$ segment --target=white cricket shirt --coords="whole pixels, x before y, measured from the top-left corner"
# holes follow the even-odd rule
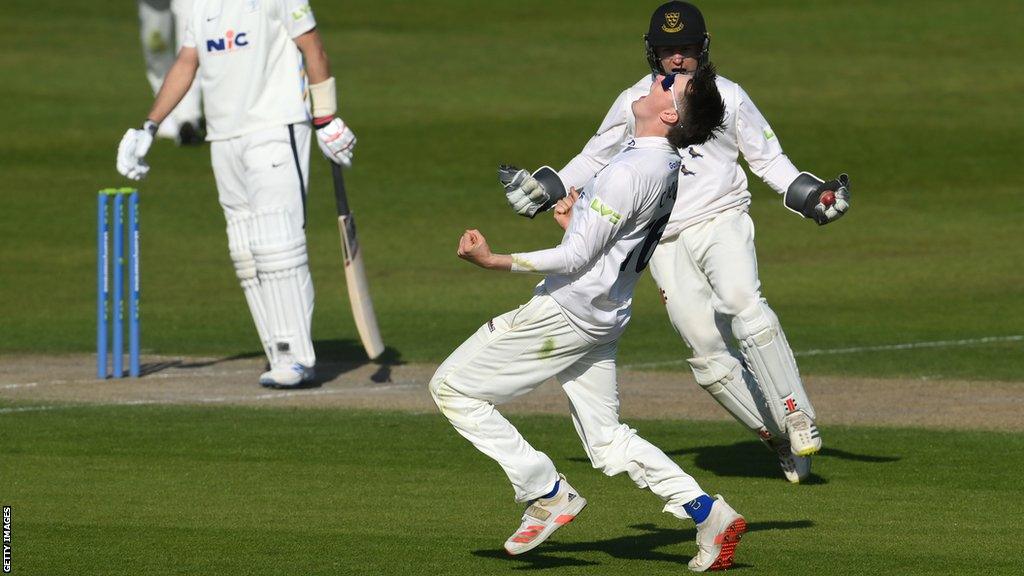
[[[748,208],[750,201],[746,175],[738,163],[738,155],[742,153],[751,170],[779,193],[783,193],[800,172],[782,151],[781,144],[768,123],[745,92],[738,84],[719,76],[716,82],[726,106],[725,131],[706,143],[679,151],[680,157],[679,198],[665,233],[665,238],[671,238],[687,227],[735,207]],[[635,120],[630,104],[649,92],[655,77],[647,75],[631,87],[623,91],[615,101],[596,133],[579,153],[559,173],[567,189],[571,186],[580,189],[597,174],[635,133]]]
[[[306,0],[196,0],[182,46],[197,48],[200,64],[197,76],[201,88],[209,141],[232,138],[275,126],[306,121],[310,117],[304,100],[305,78],[301,55],[292,39],[314,28],[316,24],[311,8]]]
[[[570,222],[559,246],[550,249],[513,255],[513,271],[548,273],[541,286],[559,304],[566,316],[584,338],[596,342],[610,341],[618,337],[629,321],[634,288],[655,249],[670,218],[675,201],[680,157],[664,137],[633,138],[621,152],[613,157],[591,186],[586,188],[573,208]]]

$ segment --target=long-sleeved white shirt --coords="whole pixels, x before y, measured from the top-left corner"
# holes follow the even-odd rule
[[[304,99],[306,87],[301,55],[293,39],[315,27],[316,23],[307,0],[195,0],[182,46],[197,48],[200,64],[196,79],[201,87],[209,140],[228,139],[271,127],[306,121],[309,117],[308,108]]]
[[[679,198],[665,233],[666,239],[674,236],[687,227],[735,207],[748,208],[750,201],[746,175],[737,162],[740,152],[752,171],[781,195],[798,175],[799,171],[783,152],[780,142],[766,120],[742,88],[736,83],[718,76],[717,85],[726,105],[725,130],[709,142],[680,151]],[[654,77],[648,75],[622,92],[611,107],[596,133],[579,153],[559,173],[567,189],[571,186],[581,189],[598,174],[635,134],[635,121],[631,104],[641,96],[649,93]]]
[[[634,288],[655,249],[670,218],[675,201],[680,157],[664,137],[633,138],[621,152],[614,156],[592,184],[583,191],[573,209],[570,221],[561,243],[554,248],[526,253],[513,254],[513,271],[547,274],[541,286],[560,306],[568,319],[582,336],[593,342],[604,342],[617,338],[629,321]]]

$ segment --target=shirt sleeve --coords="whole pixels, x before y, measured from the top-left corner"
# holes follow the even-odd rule
[[[182,37],[182,47],[196,48],[195,34],[194,30],[195,14],[193,11],[188,17],[184,33]]]
[[[783,194],[800,172],[783,151],[778,138],[766,120],[743,89],[736,85],[737,107],[737,132],[738,146],[752,171],[777,192]]]
[[[282,16],[283,23],[290,37],[295,38],[311,30],[316,27],[316,23],[311,6],[307,0],[275,0],[279,3]]]
[[[625,202],[631,195],[628,189],[632,181],[630,168],[621,165],[603,172],[591,194],[582,193],[574,207],[569,225],[560,244],[553,248],[531,252],[512,254],[513,262],[512,271],[545,274],[573,274],[587,266],[603,253],[630,214],[624,212],[624,208],[633,208]]]
[[[622,145],[627,139],[629,130],[628,111],[629,104],[628,89],[621,93],[607,113],[597,132],[587,143],[581,152],[566,164],[559,174],[567,189],[571,187],[581,190],[602,170],[621,149]]]

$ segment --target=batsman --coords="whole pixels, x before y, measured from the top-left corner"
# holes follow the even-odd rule
[[[660,289],[672,324],[693,353],[688,361],[696,380],[733,417],[757,435],[777,454],[783,473],[790,482],[798,483],[810,474],[810,456],[822,448],[815,410],[804,388],[793,355],[778,318],[761,293],[754,242],[754,226],[748,212],[751,197],[739,158],[742,154],[752,172],[783,196],[785,207],[821,225],[833,222],[849,211],[850,185],[845,173],[829,182],[797,169],[782,150],[779,139],[746,92],[738,84],[720,76],[716,83],[726,105],[725,130],[706,143],[679,148],[678,200],[649,266]],[[709,58],[710,39],[703,16],[695,5],[674,0],[656,8],[644,39],[649,73],[619,95],[592,139],[558,174],[545,168],[533,174],[507,165],[498,170],[510,205],[520,215],[531,217],[556,205],[558,188],[586,188],[618,152],[636,136],[636,118],[629,104],[648,91],[658,75],[679,72],[690,74]]]
[[[160,125],[186,94],[195,79],[201,87],[213,168],[220,203],[226,219],[229,253],[271,368],[259,377],[260,385],[275,388],[298,387],[313,381],[315,360],[311,331],[314,292],[308,265],[305,231],[305,212],[311,133],[315,130],[317,142],[324,155],[339,166],[350,166],[356,138],[348,126],[336,115],[336,87],[310,5],[304,0],[195,0],[182,46],[141,128],[127,130],[119,145],[116,165],[119,173],[133,180],[143,179],[150,170],[145,158]],[[311,114],[304,98],[307,79],[312,105]]]

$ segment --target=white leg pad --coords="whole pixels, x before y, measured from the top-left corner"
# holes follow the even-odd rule
[[[244,294],[268,361],[273,365],[274,359],[271,335],[266,311],[261,294],[255,259],[251,251],[251,217],[229,219],[227,226],[227,232],[230,257]]]
[[[813,419],[815,414],[802,384],[793,354],[783,333],[778,318],[763,299],[734,316],[732,323],[732,328],[747,364],[768,404],[772,417],[779,429],[785,430],[785,415],[798,410],[802,411]]]
[[[267,315],[275,357],[277,363],[297,362],[310,368],[316,363],[311,336],[311,327],[314,293],[308,266],[305,236],[296,220],[286,211],[256,213],[252,251],[255,260],[261,295]]]
[[[725,354],[708,357],[699,357],[687,359],[697,382],[724,408],[738,421],[757,434],[761,439],[766,440],[781,433],[781,429],[776,425],[765,401],[755,383],[748,384],[742,364],[733,356]]]

